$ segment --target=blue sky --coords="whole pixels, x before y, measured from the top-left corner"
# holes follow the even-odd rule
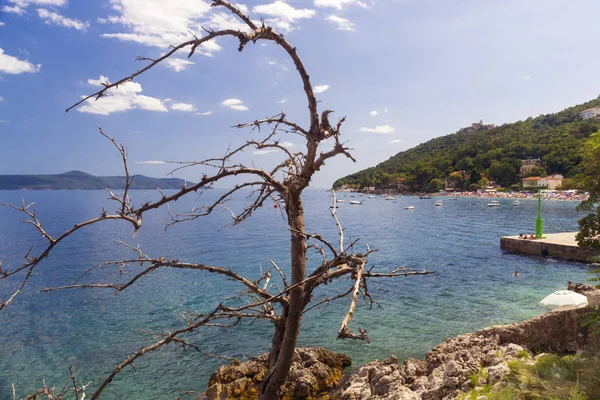
[[[259,136],[254,132],[231,129],[231,125],[269,116],[285,110],[289,118],[307,126],[306,102],[299,77],[284,52],[272,45],[250,44],[239,54],[235,40],[221,39],[188,60],[184,53],[168,65],[156,67],[109,98],[85,105],[66,114],[63,110],[94,90],[100,81],[120,79],[141,67],[135,56],[158,57],[171,45],[190,39],[188,30],[201,35],[200,25],[217,29],[239,25],[231,16],[201,0],[0,0],[0,174],[55,173],[76,169],[99,175],[121,175],[118,155],[96,131],[96,124],[127,145],[132,172],[161,177],[173,169],[169,165],[149,162],[164,160],[196,160],[223,154],[227,147]],[[328,187],[337,178],[381,162],[396,153],[479,120],[499,124],[559,110],[597,97],[600,93],[600,53],[598,49],[600,2],[596,0],[313,0],[256,0],[242,4],[254,20],[262,17],[285,34],[287,40],[297,47],[316,89],[320,109],[332,108],[337,116],[348,116],[342,132],[358,160],[356,164],[342,157],[327,164],[314,178],[315,187]],[[267,168],[281,160],[282,153],[255,154],[248,150],[239,160]],[[296,151],[303,145],[299,135],[280,138]],[[176,175],[193,181],[196,175],[191,169]]]

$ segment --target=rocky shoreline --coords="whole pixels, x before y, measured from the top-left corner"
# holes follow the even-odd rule
[[[285,399],[398,400],[454,400],[461,391],[467,391],[476,386],[497,385],[509,371],[507,362],[524,357],[533,359],[533,355],[545,352],[563,354],[578,352],[599,338],[590,335],[586,327],[582,327],[577,316],[600,304],[600,291],[592,290],[584,293],[588,298],[589,306],[582,308],[562,307],[517,324],[492,326],[477,331],[450,338],[427,352],[424,360],[409,358],[399,365],[396,357],[392,356],[382,361],[374,361],[359,368],[355,373],[343,376],[342,370],[351,364],[349,358],[322,348],[298,349],[291,376],[285,389]],[[255,360],[244,363],[234,363],[222,367],[210,378],[209,387],[203,399],[256,399],[257,389],[266,369],[263,355]]]

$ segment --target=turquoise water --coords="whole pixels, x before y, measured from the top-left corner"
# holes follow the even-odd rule
[[[67,365],[75,366],[78,379],[98,385],[114,366],[143,345],[153,341],[140,330],[162,333],[184,326],[179,314],[185,311],[204,312],[211,310],[221,299],[241,289],[232,282],[201,272],[157,270],[117,296],[111,290],[72,290],[42,294],[38,289],[68,283],[97,262],[133,256],[113,241],[117,239],[140,245],[150,255],[224,266],[254,278],[271,258],[287,271],[289,239],[280,211],[269,206],[256,212],[252,219],[239,226],[218,231],[228,221],[229,213],[220,211],[208,218],[178,225],[165,232],[157,218],[165,217],[162,211],[146,216],[144,227],[134,239],[128,224],[110,222],[84,230],[59,246],[41,265],[24,294],[0,314],[0,399],[10,399],[12,383],[20,396],[40,386],[43,378],[48,384],[62,387],[68,377]],[[500,200],[501,208],[488,208],[484,199],[444,200],[443,207],[434,207],[435,201],[402,196],[398,202],[386,201],[381,197],[364,200],[364,206],[343,206],[338,212],[347,240],[362,237],[360,244],[379,249],[369,260],[384,271],[403,266],[436,270],[434,275],[372,280],[369,289],[381,306],[371,309],[361,301],[352,326],[367,328],[373,343],[334,340],[347,306],[346,300],[310,311],[304,319],[299,345],[320,345],[351,355],[354,365],[395,354],[398,358],[419,357],[446,338],[493,324],[521,321],[541,313],[536,302],[552,291],[565,288],[568,280],[584,282],[588,278],[585,264],[503,253],[499,248],[499,236],[534,232],[537,202],[525,200],[520,207],[511,207],[510,200]],[[172,399],[188,389],[203,391],[210,374],[221,362],[170,345],[143,357],[131,368],[120,374],[104,393],[106,399]],[[111,207],[104,191],[0,191],[0,202],[35,201],[41,221],[53,235],[81,220],[99,215],[102,206]],[[271,329],[268,324],[257,322],[226,330],[206,327],[189,338],[206,352],[243,358],[267,351]],[[31,243],[43,244],[34,230],[19,221],[17,213],[0,207],[0,261],[16,266]],[[334,241],[338,231],[329,215],[330,193],[310,189],[304,196],[308,232],[321,232]],[[575,231],[579,217],[573,202],[545,202],[544,211],[545,233]],[[189,198],[173,205],[175,211],[183,211],[223,194],[218,189],[205,193],[206,199]],[[90,275],[90,281],[121,281],[118,270],[100,269]],[[0,281],[0,298],[17,285],[17,280]],[[137,204],[155,195],[151,192],[134,191],[132,197]],[[244,202],[243,195],[227,204],[232,210],[239,210]],[[401,210],[406,203],[416,206],[412,211]],[[310,254],[310,263],[318,262],[320,255]],[[351,281],[342,281],[333,286],[346,287]],[[511,276],[518,269],[521,277]]]

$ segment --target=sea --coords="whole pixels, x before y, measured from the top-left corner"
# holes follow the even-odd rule
[[[240,212],[253,193],[239,193],[207,217],[165,228],[169,217],[169,209],[153,211],[144,216],[144,226],[134,237],[132,227],[124,222],[106,221],[81,230],[58,245],[37,269],[24,290],[7,309],[0,311],[0,400],[12,399],[13,384],[18,399],[44,385],[60,388],[69,381],[68,367],[72,365],[78,383],[90,384],[88,394],[126,357],[172,330],[185,326],[184,312],[207,313],[223,300],[240,294],[244,289],[234,282],[206,272],[160,269],[143,276],[136,284],[117,294],[113,289],[80,289],[40,292],[44,288],[71,284],[90,268],[102,262],[133,258],[137,255],[121,243],[138,247],[152,258],[162,257],[226,267],[255,280],[274,262],[289,274],[289,234],[282,210],[269,201],[242,224],[230,226],[232,213]],[[495,324],[518,322],[545,312],[536,305],[547,294],[567,287],[567,281],[587,282],[589,264],[506,253],[499,249],[500,236],[534,233],[538,207],[536,200],[522,200],[520,206],[511,206],[511,199],[499,199],[501,207],[487,207],[487,199],[435,197],[429,200],[403,195],[394,201],[341,192],[345,204],[336,210],[346,246],[358,238],[354,251],[377,250],[369,258],[369,265],[384,273],[402,266],[436,272],[429,275],[370,279],[369,290],[376,303],[360,300],[351,329],[365,328],[373,342],[336,340],[337,331],[350,302],[345,298],[314,309],[304,315],[299,346],[322,346],[351,356],[354,369],[366,362],[394,355],[401,361],[410,357],[423,358],[426,352],[447,338]],[[226,361],[170,344],[146,355],[119,374],[103,393],[106,399],[173,399],[188,390],[205,391],[210,374]],[[39,219],[49,234],[56,236],[74,224],[116,209],[104,191],[0,191],[0,203],[33,204]],[[206,353],[244,360],[268,351],[272,327],[264,321],[243,322],[232,328],[205,327],[186,338]],[[21,222],[25,215],[0,206],[0,257],[4,268],[17,268],[32,245],[32,255],[41,250],[45,241],[31,225]],[[307,231],[320,234],[338,246],[340,235],[330,212],[333,198],[328,190],[308,189],[303,196]],[[575,231],[582,214],[576,210],[576,201],[543,201],[542,212],[545,233]],[[82,282],[121,283],[141,270],[138,265],[130,265],[120,274],[120,266],[98,266],[85,275]],[[214,189],[173,202],[170,212],[178,214],[209,203],[224,194],[224,190]],[[342,279],[320,290],[315,296],[332,296],[350,287],[352,280]],[[21,282],[16,278],[0,280],[0,298],[11,294]],[[158,198],[158,192],[137,190],[130,193],[134,204]],[[321,255],[313,249],[309,253],[309,271],[321,262]],[[350,205],[349,200],[363,200],[363,205]],[[404,205],[414,205],[414,210],[403,210]],[[437,199],[444,203],[441,207],[434,206]]]

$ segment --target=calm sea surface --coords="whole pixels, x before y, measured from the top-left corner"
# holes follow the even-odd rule
[[[178,225],[165,232],[161,221],[167,211],[159,211],[145,216],[145,225],[135,238],[129,225],[121,222],[106,222],[83,230],[58,246],[40,266],[24,293],[7,309],[0,313],[0,399],[11,399],[11,383],[20,397],[43,384],[62,387],[67,380],[69,364],[75,367],[78,380],[98,385],[114,366],[153,338],[142,332],[164,333],[185,325],[179,316],[183,311],[208,312],[223,298],[236,293],[241,288],[233,282],[202,272],[159,270],[149,274],[132,287],[116,296],[112,290],[74,290],[40,293],[41,288],[71,283],[86,269],[99,262],[136,256],[115,242],[119,239],[141,247],[148,255],[225,266],[255,279],[271,258],[287,271],[289,260],[289,237],[280,211],[268,205],[240,226],[218,230],[228,222],[229,212],[218,211],[211,217]],[[499,236],[534,232],[537,202],[524,200],[520,207],[511,207],[509,200],[500,200],[502,208],[488,208],[486,199],[443,199],[443,207],[435,207],[435,201],[401,196],[398,202],[364,198],[364,206],[344,206],[337,212],[348,241],[361,236],[360,245],[380,249],[369,261],[385,272],[400,266],[438,271],[434,275],[372,280],[369,289],[381,306],[371,309],[362,301],[351,326],[366,327],[373,342],[336,341],[336,333],[347,306],[347,299],[310,311],[304,318],[300,342],[303,347],[321,345],[351,356],[355,365],[394,354],[401,360],[410,357],[423,357],[426,351],[446,338],[493,324],[517,322],[542,313],[535,304],[549,292],[565,288],[568,280],[586,282],[585,264],[507,254],[499,250]],[[221,362],[171,345],[145,356],[116,378],[105,392],[106,399],[174,399],[187,389],[204,390],[209,376]],[[100,215],[101,208],[114,209],[103,191],[0,191],[0,202],[35,202],[39,216],[49,233],[56,235],[79,221]],[[264,322],[246,323],[233,329],[204,328],[189,338],[206,352],[242,358],[267,351],[272,328]],[[6,265],[18,266],[31,243],[44,244],[34,229],[21,222],[17,212],[0,207],[0,259]],[[335,241],[338,233],[329,214],[330,193],[311,189],[304,196],[308,232],[319,232]],[[546,233],[577,230],[576,202],[547,202],[543,203],[544,229]],[[90,282],[120,282],[138,267],[131,267],[122,277],[115,268],[98,269],[88,277]],[[214,189],[199,199],[192,197],[173,204],[174,212],[205,204],[224,192]],[[17,286],[17,280],[0,281],[0,298]],[[133,191],[134,204],[156,197],[153,192]],[[246,200],[242,195],[227,204],[233,210],[240,210]],[[312,265],[320,260],[318,254],[310,254]],[[414,211],[403,211],[404,204],[415,205]],[[350,285],[350,281],[341,281],[337,287]],[[518,269],[521,277],[511,276]]]

